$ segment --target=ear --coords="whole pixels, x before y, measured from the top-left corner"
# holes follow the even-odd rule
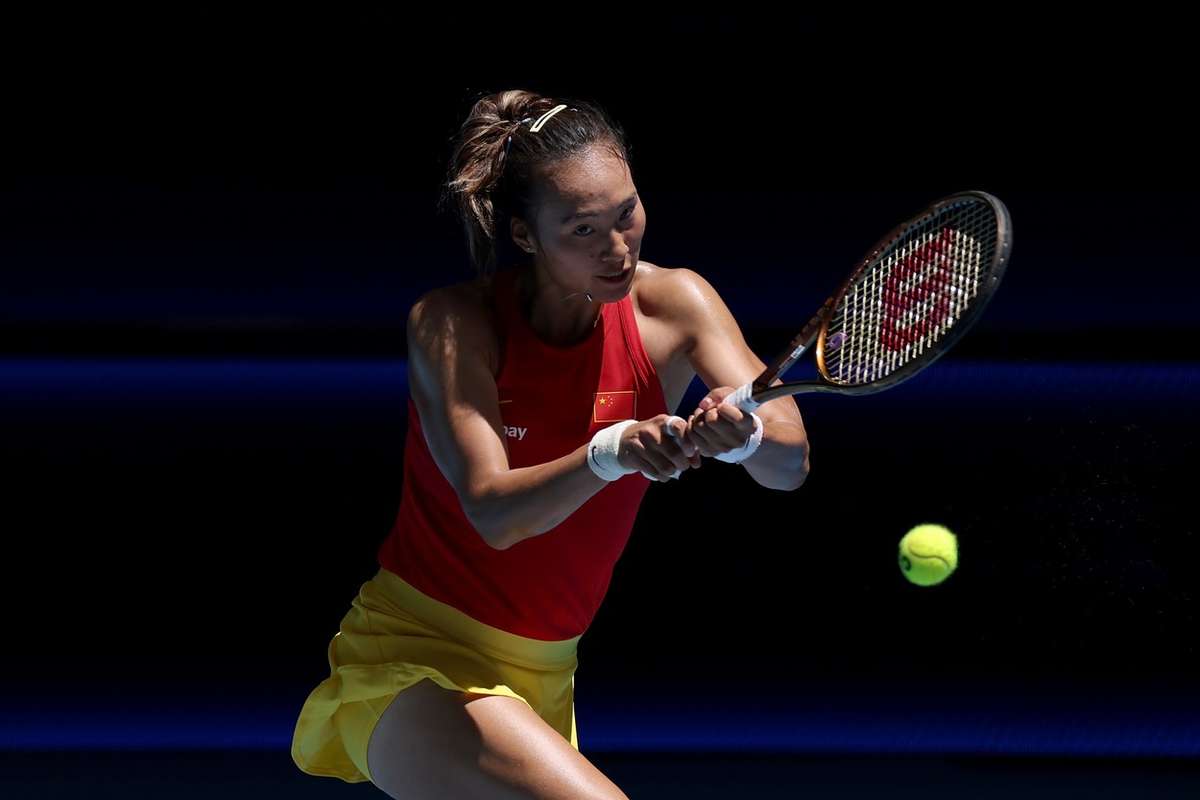
[[[516,246],[526,253],[533,254],[537,248],[537,244],[530,226],[523,220],[519,218],[513,217],[510,220],[510,234]]]

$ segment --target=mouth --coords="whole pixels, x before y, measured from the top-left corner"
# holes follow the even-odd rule
[[[597,276],[598,279],[610,285],[620,285],[630,278],[635,270],[632,266],[619,272],[606,275],[601,275]]]

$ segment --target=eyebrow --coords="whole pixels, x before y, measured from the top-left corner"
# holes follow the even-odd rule
[[[562,225],[576,219],[599,216],[599,212],[579,212],[562,218]],[[618,205],[622,206],[636,199],[637,194],[636,192],[628,198]]]

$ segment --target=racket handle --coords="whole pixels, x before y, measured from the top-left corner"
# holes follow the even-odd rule
[[[723,402],[733,405],[746,412],[751,412],[759,408],[761,404],[755,401],[752,396],[753,390],[753,383],[746,383],[741,386],[733,393],[725,397]]]

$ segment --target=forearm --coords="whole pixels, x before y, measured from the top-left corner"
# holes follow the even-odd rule
[[[807,437],[802,425],[788,420],[764,420],[762,441],[757,450],[745,461],[741,462],[757,483],[768,488],[789,491],[798,488],[804,483],[809,471],[809,447]]]
[[[608,483],[595,475],[586,462],[587,445],[557,459],[534,466],[506,470],[497,474],[472,493],[472,498],[464,503],[464,511],[486,541],[498,549],[507,549],[518,542],[544,533],[557,526]]]

